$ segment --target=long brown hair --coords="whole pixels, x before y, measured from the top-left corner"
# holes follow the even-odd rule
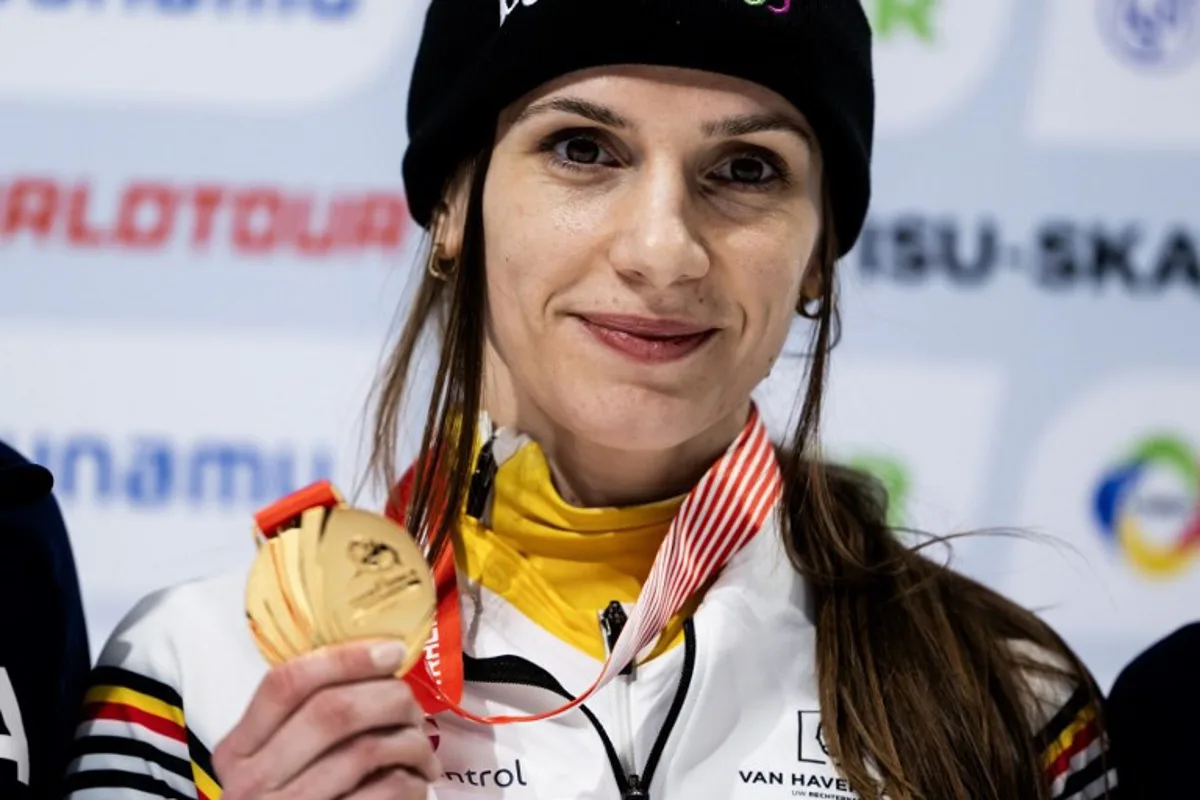
[[[835,269],[838,251],[825,202],[825,233],[819,246],[820,298],[800,310],[813,324],[806,388],[792,441],[778,452],[785,485],[782,501],[786,544],[791,561],[811,588],[817,638],[816,655],[825,744],[840,770],[863,799],[885,793],[893,800],[960,799],[1049,800],[1035,741],[1036,716],[1031,707],[1029,681],[1038,678],[1096,691],[1087,670],[1059,637],[1033,614],[904,544],[886,524],[887,497],[879,484],[863,474],[822,462],[815,452],[830,350],[838,335]],[[406,522],[421,534],[432,562],[444,551],[457,517],[446,510],[462,508],[472,469],[482,391],[486,305],[481,197],[491,154],[488,146],[464,168],[469,190],[460,256],[446,264],[433,246],[405,325],[377,387],[372,470],[387,488],[396,485],[396,442],[410,369],[428,326],[436,322],[442,341]],[[1025,642],[1044,652],[1037,659],[1011,642]]]

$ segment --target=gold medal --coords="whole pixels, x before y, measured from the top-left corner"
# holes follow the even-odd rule
[[[285,549],[290,545],[294,547],[297,531],[289,530],[271,539],[263,549],[269,557],[271,572],[274,579],[273,595],[268,598],[268,606],[285,648],[294,657],[312,650],[311,639],[304,631],[305,624],[299,612],[299,603],[292,597],[289,577],[287,573]]]
[[[251,568],[247,583],[246,598],[246,615],[255,644],[267,660],[272,664],[281,663],[289,657],[271,613],[269,598],[274,590],[274,580],[270,558],[265,546],[259,550]]]
[[[397,673],[402,675],[417,662],[432,628],[436,607],[436,592],[431,572],[418,545],[403,527],[384,517],[357,509],[339,508],[332,510],[317,544],[322,600],[321,605],[314,608],[318,627],[338,641],[372,638],[388,638],[402,641],[408,649],[408,658]]]
[[[301,566],[301,553],[306,535],[303,529],[299,528],[288,532],[278,538],[280,542],[279,552],[282,563],[280,567],[283,578],[283,593],[294,616],[298,634],[304,643],[306,651],[316,647],[313,614],[304,582]]]
[[[324,508],[315,508],[305,511],[301,516],[299,552],[300,578],[312,616],[312,627],[314,648],[336,643],[338,639],[327,630],[324,602],[323,582],[321,576],[321,565],[318,558],[318,548],[326,520],[331,511]]]
[[[300,512],[297,518],[258,537],[259,548],[247,580],[246,617],[257,648],[273,666],[323,646],[360,639],[381,638],[400,640],[408,649],[408,658],[397,674],[402,675],[418,661],[432,628],[437,602],[432,574],[417,543],[402,526],[380,515],[348,508],[334,491],[338,506],[317,505]]]

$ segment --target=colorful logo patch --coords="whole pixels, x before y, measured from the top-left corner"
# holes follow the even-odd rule
[[[1147,575],[1163,578],[1180,574],[1200,553],[1200,469],[1191,447],[1178,437],[1163,435],[1145,439],[1125,458],[1104,475],[1093,497],[1094,513],[1103,536],[1120,550],[1131,565]]]

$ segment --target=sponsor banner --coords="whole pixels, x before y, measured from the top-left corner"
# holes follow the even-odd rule
[[[420,18],[421,4],[388,0],[0,0],[0,99],[57,100],[103,105],[220,106],[257,113],[290,111],[346,96],[376,77],[400,52],[405,32]]]
[[[1036,443],[1024,475],[1019,521],[1049,539],[1015,543],[1008,572],[998,587],[1024,604],[1037,608],[1069,638],[1076,637],[1088,647],[1119,643],[1127,657],[1200,615],[1200,397],[1200,370],[1138,370],[1117,374],[1060,410]]]
[[[74,548],[94,645],[101,646],[113,624],[142,596],[158,588],[250,563],[252,513],[282,495],[317,479],[329,478],[351,495],[362,478],[364,412],[379,356],[379,343],[210,332],[202,337],[158,331],[84,330],[0,327],[0,370],[6,387],[0,398],[0,438],[51,469]]]
[[[987,493],[991,453],[1006,392],[1006,378],[1000,369],[976,363],[910,361],[835,357],[826,395],[822,442],[827,459],[865,470],[878,478],[889,492],[889,513],[894,523],[939,535],[983,528],[982,503]],[[783,440],[793,425],[795,412],[803,395],[805,359],[785,355],[755,393],[765,421],[775,440]]]
[[[1045,4],[1045,34],[1029,102],[1026,123],[1029,136],[1039,144],[1151,150],[1200,150],[1200,118],[1195,101],[1200,95],[1200,3],[1195,0],[1079,0]]]
[[[1020,281],[1031,288],[1064,295],[1097,290],[1142,297],[1178,294],[1200,297],[1200,225],[1185,217],[1165,222],[1134,219],[1073,219],[1064,215],[1046,218],[1026,230],[1015,230],[1003,224],[999,214],[964,217],[960,215],[911,212],[871,218],[850,261],[866,285],[882,282],[913,286],[939,284],[962,289],[984,288],[998,281]]]
[[[1016,3],[1012,0],[862,0],[875,34],[875,76],[877,92],[877,133],[882,137],[914,133],[944,121],[962,104],[974,98],[995,67],[1009,39]]]
[[[157,256],[170,251],[194,255],[251,258],[286,256],[308,259],[350,259],[367,254],[394,255],[402,249],[406,238],[414,229],[403,195],[394,189],[341,190],[213,181],[186,181],[145,178],[112,185],[90,179],[0,174],[0,250],[18,246],[101,253],[106,251]]]

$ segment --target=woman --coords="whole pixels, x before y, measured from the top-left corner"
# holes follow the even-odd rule
[[[441,322],[440,359],[420,463],[408,475],[396,506],[439,564],[451,564],[450,614],[423,666],[443,684],[389,678],[404,655],[393,643],[344,646],[268,670],[244,628],[241,573],[177,588],[146,602],[113,637],[101,662],[72,777],[80,798],[116,789],[189,796],[261,797],[820,798],[1100,798],[1109,782],[1093,684],[1070,650],[1032,614],[907,549],[885,528],[883,500],[870,484],[812,460],[828,350],[834,337],[834,262],[853,245],[867,210],[873,107],[869,28],[859,5],[848,0],[607,0],[503,0],[497,5],[432,0],[411,87],[405,178],[414,216],[432,232],[426,275],[381,385],[375,464],[389,475],[410,362],[426,322]],[[768,444],[749,394],[769,372],[798,313],[814,327],[812,366],[794,440],[777,452]],[[456,706],[457,670],[466,681]]]

